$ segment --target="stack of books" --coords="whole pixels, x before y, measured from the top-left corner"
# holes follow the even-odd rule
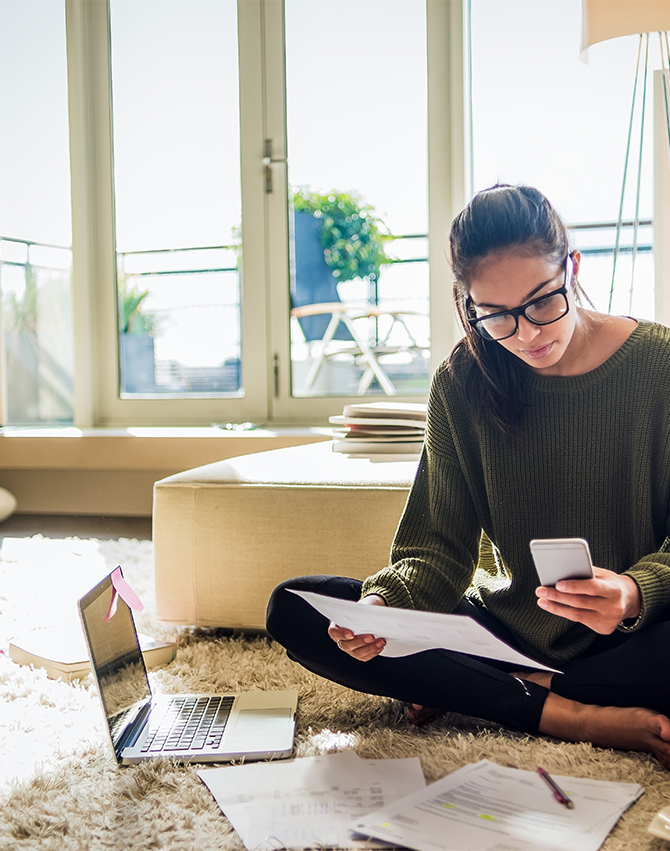
[[[91,667],[83,632],[79,624],[75,623],[67,627],[56,627],[30,631],[26,634],[12,640],[9,646],[9,657],[17,664],[46,669],[47,677],[53,679],[61,679],[66,682],[84,678],[90,671]],[[138,635],[139,640],[146,667],[151,668],[171,662],[176,656],[176,643],[160,641],[144,635]]]
[[[339,427],[333,430],[333,451],[359,457],[364,457],[379,461],[402,460],[414,461],[419,459],[424,438],[426,423],[426,405],[417,403],[385,402],[345,405],[342,415],[330,417],[329,422]]]

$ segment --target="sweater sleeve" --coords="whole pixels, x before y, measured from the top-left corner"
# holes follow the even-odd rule
[[[437,386],[438,374],[432,388],[428,409],[427,436],[417,474],[394,540],[391,555],[391,565],[365,580],[361,594],[379,594],[390,606],[448,612],[454,609],[471,583],[477,563],[481,526],[458,457],[451,433],[444,397]]]
[[[670,553],[661,551],[643,557],[632,567],[624,572],[636,582],[640,591],[642,607],[641,615],[631,629],[637,630],[667,617],[670,610]]]
[[[633,566],[625,570],[625,575],[630,576],[636,583],[640,591],[641,613],[632,625],[621,624],[619,628],[628,631],[635,631],[667,618],[670,614],[670,512],[666,520],[666,538],[658,551],[641,557]],[[661,459],[661,466],[664,472],[664,480],[668,480],[668,468],[670,464],[670,455],[667,451],[654,456]],[[664,448],[670,447],[670,419],[666,418],[661,443]]]
[[[622,625],[625,631],[637,630],[657,622],[670,616],[670,508],[665,508],[668,513],[665,526],[666,538],[658,551],[641,557],[634,565],[624,572],[636,582],[640,592],[642,609],[639,617],[632,626]],[[661,467],[663,480],[667,482],[670,477],[670,453],[666,450],[670,445],[670,415],[666,406],[666,415],[660,445],[665,451],[656,450],[653,461]],[[667,369],[667,354],[662,363],[663,375]]]

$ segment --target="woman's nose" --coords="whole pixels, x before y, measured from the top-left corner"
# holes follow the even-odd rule
[[[540,327],[531,322],[522,314],[518,318],[518,323],[517,336],[520,341],[524,342],[528,342],[535,338],[540,331]]]

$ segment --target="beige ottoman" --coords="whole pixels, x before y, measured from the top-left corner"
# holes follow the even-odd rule
[[[154,487],[153,524],[157,616],[162,621],[189,625],[264,629],[266,604],[274,587],[283,580],[303,574],[340,574],[362,579],[388,564],[391,543],[416,471],[416,462],[374,462],[364,459],[353,459],[332,451],[330,441],[243,456],[199,467],[158,481]]]

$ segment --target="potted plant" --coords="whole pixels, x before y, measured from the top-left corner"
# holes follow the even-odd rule
[[[365,203],[357,194],[332,191],[325,196],[305,189],[299,189],[293,195],[293,208],[296,213],[308,213],[319,221],[319,237],[325,261],[338,283],[358,278],[366,278],[374,282],[378,281],[381,266],[393,261],[386,255],[386,246],[393,238],[376,214],[372,206]]]
[[[367,204],[356,194],[333,191],[324,195],[302,188],[293,194],[294,226],[294,271],[291,282],[291,294],[292,308],[312,304],[326,304],[339,301],[338,284],[357,279],[368,280],[368,303],[377,303],[377,287],[381,266],[392,261],[386,253],[386,244],[393,239],[371,206]],[[330,320],[328,313],[303,317],[299,321],[306,341],[321,340]],[[352,340],[351,336],[346,326],[342,325],[337,328],[333,340]]]

